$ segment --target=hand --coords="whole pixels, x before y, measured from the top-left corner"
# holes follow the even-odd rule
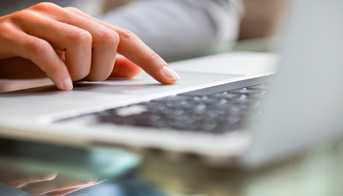
[[[151,49],[144,44],[137,36],[126,30],[106,23],[98,20],[74,8],[63,8],[51,3],[40,3],[32,7],[0,17],[0,76],[8,78],[15,77],[22,74],[26,77],[31,76],[41,76],[43,71],[56,85],[60,90],[71,90],[73,87],[72,81],[87,80],[91,81],[106,80],[110,75],[117,76],[132,77],[139,72],[138,66],[140,67],[157,80],[164,84],[172,84],[178,79],[178,75],[174,71],[167,67],[167,63]],[[118,65],[118,69],[114,68],[114,65]],[[119,63],[115,63],[117,59]]]

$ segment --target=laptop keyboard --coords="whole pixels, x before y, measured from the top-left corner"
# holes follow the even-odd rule
[[[220,134],[233,131],[241,128],[245,123],[248,114],[252,111],[258,110],[260,103],[260,99],[266,92],[265,85],[256,85],[232,90],[221,90],[214,93],[210,90],[211,94],[193,92],[172,96],[166,97],[128,106],[111,109],[96,113],[97,123],[103,123],[119,125],[143,127],[162,129],[170,129],[182,131],[190,131]]]

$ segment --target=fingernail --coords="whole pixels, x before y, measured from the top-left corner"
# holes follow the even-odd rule
[[[68,91],[73,89],[73,84],[70,78],[65,78],[67,79],[64,79],[61,85],[62,90],[64,90]]]
[[[180,76],[173,70],[167,66],[164,66],[161,70],[161,72],[160,70],[162,76],[167,79],[172,81],[176,81],[180,79]]]

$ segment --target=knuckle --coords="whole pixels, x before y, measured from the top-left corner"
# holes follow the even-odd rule
[[[25,47],[27,51],[33,55],[42,55],[47,53],[51,48],[50,44],[47,41],[34,39],[30,39],[29,42],[28,40]]]
[[[96,37],[94,38],[97,43],[105,44],[112,47],[116,47],[118,45],[119,41],[119,35],[114,31],[110,29],[105,28],[101,30],[100,30],[96,33]]]
[[[84,45],[84,44],[91,45],[92,43],[92,39],[93,39],[91,34],[87,31],[83,30],[77,30],[67,35],[69,40],[71,40],[71,43],[75,44]]]
[[[137,35],[136,35],[132,32],[128,30],[124,29],[120,29],[118,32],[118,33],[121,38],[121,39],[132,40],[137,39]]]
[[[42,3],[38,3],[32,6],[31,9],[40,11],[44,11],[45,12],[50,11],[54,9],[59,8],[59,6],[53,3],[49,2],[40,2]]]
[[[13,13],[12,15],[11,13],[10,20],[11,20],[15,23],[18,23],[25,22],[29,19],[33,17],[34,13],[30,10],[25,9],[25,10],[18,11]]]
[[[9,39],[13,37],[13,32],[14,28],[12,24],[9,22],[1,22],[0,25],[0,37],[4,38],[5,39]]]

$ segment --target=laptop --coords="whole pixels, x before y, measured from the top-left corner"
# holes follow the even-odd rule
[[[304,0],[291,2],[289,19],[282,32],[279,56],[269,54],[247,53],[236,53],[213,56],[171,64],[182,78],[176,85],[168,86],[160,85],[144,74],[131,81],[112,80],[101,82],[80,82],[72,92],[60,92],[47,87],[0,94],[0,136],[82,147],[123,147],[127,149],[143,151],[159,151],[167,154],[194,155],[211,164],[218,164],[230,166],[255,167],[301,152],[318,143],[341,135],[343,110],[342,97],[343,69],[341,55],[343,48],[342,2],[337,0],[325,3],[319,0]],[[279,64],[278,74],[274,74],[274,64]]]

